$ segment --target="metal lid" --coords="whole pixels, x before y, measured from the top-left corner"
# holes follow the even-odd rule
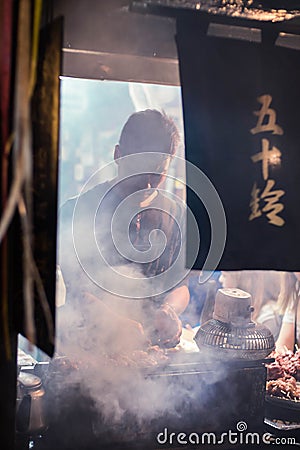
[[[35,389],[41,386],[42,384],[41,379],[35,375],[21,371],[18,377],[18,381],[22,386],[23,387],[27,389]]]
[[[222,322],[230,324],[234,324],[238,326],[248,326],[251,322],[251,315],[253,308],[251,305],[251,295],[243,290],[235,288],[224,288],[218,290],[216,296],[214,309],[213,318]]]

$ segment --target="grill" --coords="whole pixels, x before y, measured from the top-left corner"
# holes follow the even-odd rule
[[[171,353],[167,363],[156,367],[139,369],[122,367],[113,370],[119,374],[116,379],[107,378],[101,381],[101,371],[96,372],[83,365],[76,369],[65,361],[52,361],[45,384],[46,396],[46,410],[49,427],[44,437],[45,449],[60,448],[66,450],[73,449],[76,441],[76,450],[111,450],[120,449],[141,450],[158,448],[157,436],[164,430],[177,433],[215,433],[219,436],[224,432],[237,430],[237,422],[246,421],[248,431],[262,432],[264,425],[264,405],[266,374],[265,364],[273,360],[258,356],[268,354],[274,346],[274,341],[270,332],[264,327],[258,326],[251,321],[251,296],[241,290],[218,290],[215,303],[213,318],[201,326],[195,338],[201,351],[192,353]],[[100,387],[95,392],[95,385],[90,378],[97,376],[96,385]],[[108,408],[109,405],[117,405],[117,409]]]
[[[274,338],[269,329],[262,325],[258,325],[251,321],[251,315],[253,308],[251,305],[251,295],[239,289],[219,289],[216,297],[213,318],[204,323],[199,329],[195,337],[195,341],[202,352],[209,352],[210,356],[221,358],[229,358],[256,360],[264,358],[274,349],[275,345]]]
[[[213,347],[218,356],[229,356],[240,359],[259,359],[263,358],[273,350],[274,346],[274,337],[266,327],[257,325],[257,326],[250,328],[233,327],[213,319],[204,324],[199,330],[195,339],[199,347],[203,350],[209,350]]]
[[[236,431],[236,426],[239,421],[245,421],[248,426],[247,431],[258,432],[263,431],[264,415],[264,398],[266,378],[265,364],[271,361],[267,359],[258,361],[237,360],[223,361],[206,360],[198,353],[181,355],[174,354],[167,366],[144,370],[143,397],[153,400],[148,415],[134,414],[140,410],[141,392],[136,385],[136,373],[132,372],[132,379],[127,379],[126,390],[120,390],[119,403],[127,402],[130,397],[130,410],[123,416],[121,421],[108,420],[96,406],[88,391],[83,390],[80,385],[70,381],[69,385],[61,393],[60,386],[64,377],[62,373],[52,374],[47,385],[47,411],[49,419],[49,429],[45,439],[47,445],[46,450],[57,448],[71,450],[76,441],[76,450],[113,450],[117,449],[140,450],[152,450],[159,447],[156,436],[167,428],[169,432],[200,433],[215,432],[219,437],[222,432],[230,430]],[[112,385],[107,385],[108,392],[116,388]],[[160,393],[163,400],[158,400],[155,391]],[[161,407],[157,409],[157,401]],[[163,403],[167,406],[161,409]]]

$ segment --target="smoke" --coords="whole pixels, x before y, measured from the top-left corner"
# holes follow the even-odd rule
[[[209,354],[195,353],[189,355],[170,351],[168,361],[162,361],[159,366],[150,366],[148,361],[143,365],[145,355],[131,329],[122,328],[117,331],[114,323],[97,320],[101,313],[101,307],[95,299],[85,304],[81,302],[80,307],[67,304],[57,310],[58,352],[66,357],[75,365],[71,370],[60,367],[50,378],[51,404],[59,404],[60,420],[69,426],[63,429],[64,439],[77,440],[82,439],[82,447],[78,443],[77,449],[87,448],[87,442],[92,436],[97,446],[92,448],[102,448],[113,443],[127,443],[149,439],[154,443],[155,435],[166,427],[171,431],[202,431],[218,430],[222,425],[226,431],[226,421],[244,420],[251,405],[256,415],[258,410],[252,404],[263,397],[264,382],[263,367],[255,380],[255,392],[250,390],[253,386],[253,369],[240,370],[214,358],[213,351]],[[109,293],[103,293],[101,300],[120,316],[130,318],[134,315],[142,323],[148,319],[150,299],[142,300],[124,299]],[[136,267],[125,265],[118,268],[131,277],[141,277],[143,273]],[[59,372],[59,384],[55,381]]]
[[[179,371],[181,363],[180,352],[169,352],[168,361],[161,360],[156,366],[150,364],[146,350],[149,344],[146,325],[144,339],[134,327],[126,328],[128,324],[122,318],[131,319],[150,326],[157,307],[151,298],[141,299],[123,298],[101,290],[101,300],[77,298],[57,309],[57,354],[63,356],[62,361],[69,361],[65,368],[59,364],[59,356],[50,368],[48,387],[51,409],[55,403],[61,420],[68,423],[68,430],[64,429],[64,436],[73,439],[77,432],[80,436],[92,434],[97,442],[122,442],[149,437],[149,432],[160,429],[164,426],[174,427],[191,426],[196,417],[191,416],[191,405],[198,405],[199,414],[203,415],[203,411],[212,396],[213,386],[224,378],[226,369],[215,361],[213,375],[204,367],[202,375],[190,373],[197,368],[199,373],[199,362],[185,366]],[[116,268],[127,277],[127,288],[134,289],[135,283],[134,279],[143,277],[141,270],[136,266],[127,264]],[[118,316],[103,320],[103,304]],[[204,426],[211,426],[214,420],[200,419]],[[57,429],[57,419],[52,417],[52,429]],[[100,288],[94,285],[94,295],[99,297]],[[90,425],[83,426],[86,415]],[[108,277],[112,274],[108,272],[104,275]]]
[[[185,255],[183,218],[186,212],[181,199],[162,190],[147,188],[146,199],[153,196],[150,205],[142,206],[141,191],[136,193],[128,177],[139,182],[147,177],[151,168],[152,181],[166,161],[166,154],[153,153],[134,155],[126,156],[126,172],[123,178],[89,190],[87,184],[78,198],[68,203],[61,211],[59,260],[67,291],[66,303],[57,310],[57,356],[49,367],[48,393],[51,410],[60,411],[59,416],[51,414],[53,431],[63,423],[69,424],[63,433],[80,438],[84,434],[91,434],[100,442],[106,439],[115,442],[134,439],[139,436],[149,435],[149,429],[159,431],[163,427],[189,427],[200,422],[201,426],[210,428],[218,423],[220,412],[216,411],[215,416],[208,418],[204,412],[213,397],[216,385],[226,378],[227,368],[215,361],[200,370],[199,352],[196,361],[181,361],[179,353],[169,354],[167,361],[163,350],[151,349],[156,313],[168,292],[179,284],[189,271],[184,268]],[[207,185],[206,203],[210,200],[212,218],[219,217],[222,212],[211,186]],[[136,219],[139,213],[146,213],[152,211],[147,224],[145,236],[141,235]],[[199,233],[195,224],[195,236],[189,236],[195,244],[195,256],[199,246]],[[134,247],[130,238],[132,225],[140,246]],[[119,206],[121,191],[126,201]],[[222,237],[225,231],[217,220]],[[214,259],[223,247],[220,245],[214,255]],[[198,181],[201,174],[195,172]]]
[[[166,426],[171,430],[178,429],[216,429],[224,418],[224,406],[213,407],[213,415],[208,417],[204,410],[211,407],[216,395],[219,400],[221,386],[228,377],[228,367],[217,360],[203,361],[200,353],[186,355],[176,352],[170,351],[167,361],[151,366],[146,356],[147,340],[142,349],[132,329],[116,329],[115,323],[103,322],[95,319],[103,313],[96,299],[77,307],[67,304],[57,310],[57,352],[66,357],[75,366],[64,375],[51,393],[58,405],[63,403],[63,408],[69,409],[67,420],[72,430],[72,440],[77,427],[81,428],[80,435],[92,433],[100,448],[100,443],[127,442],[138,439],[153,438],[153,432],[157,433]],[[142,323],[149,322],[149,314],[155,313],[155,309],[148,306],[152,299],[136,300],[120,298],[109,293],[103,293],[102,301],[121,317],[134,318]],[[141,272],[126,265],[119,269],[135,277],[142,276]],[[226,405],[226,415],[234,412],[236,399],[232,398],[230,405]],[[87,414],[90,426],[78,425]],[[79,404],[83,409],[80,415],[78,411],[75,416],[71,412],[77,410]],[[61,366],[57,372],[65,373]],[[65,430],[65,437],[70,432]],[[54,381],[51,375],[50,384]]]
[[[129,443],[148,439],[155,443],[155,435],[166,427],[171,431],[203,431],[218,430],[221,424],[226,431],[226,420],[241,420],[245,418],[246,411],[252,400],[246,401],[245,396],[262,396],[262,392],[247,392],[247,387],[252,388],[251,370],[243,371],[234,370],[223,361],[218,361],[213,357],[213,353],[204,355],[199,352],[187,355],[170,351],[168,361],[162,361],[159,366],[150,366],[148,359],[143,367],[145,353],[142,349],[136,335],[124,327],[116,330],[116,318],[113,324],[109,321],[102,322],[99,316],[103,313],[100,304],[95,300],[83,303],[81,298],[81,307],[67,304],[57,310],[58,353],[67,357],[75,367],[65,370],[61,367],[50,377],[51,405],[57,403],[60,421],[65,424],[63,428],[64,439],[76,440],[77,449],[88,448],[87,441],[93,437],[97,450],[113,443]],[[120,316],[138,320],[143,323],[149,319],[149,304],[152,299],[136,300],[121,298],[109,293],[102,293],[102,301]],[[119,268],[122,272],[133,277],[142,276],[141,271],[125,264]],[[263,374],[259,375],[258,388],[263,382]],[[59,372],[59,383],[54,381]],[[145,351],[148,342],[141,346]],[[77,443],[82,439],[82,447]],[[63,446],[56,448],[69,448]]]

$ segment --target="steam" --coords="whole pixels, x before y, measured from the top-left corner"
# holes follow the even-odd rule
[[[116,351],[117,336],[110,323],[103,324],[104,329],[94,326],[95,318],[99,312],[97,302],[92,302],[77,310],[74,306],[68,309],[58,308],[59,352],[80,363],[80,369],[71,371],[55,392],[55,396],[64,398],[64,402],[76,408],[76,402],[81,402],[82,397],[88,398],[92,408],[90,415],[94,438],[100,442],[124,442],[149,436],[149,431],[160,431],[166,426],[170,431],[177,430],[183,431],[188,430],[198,431],[216,430],[226,417],[234,417],[237,411],[244,411],[240,405],[243,393],[243,384],[239,385],[237,373],[223,361],[217,361],[212,353],[204,356],[200,353],[191,358],[182,373],[178,372],[178,364],[184,364],[186,360],[184,356],[171,356],[164,370],[140,366],[126,365],[126,357],[132,357],[135,351],[136,337],[121,329],[123,342],[128,351]],[[102,298],[120,314],[132,318],[133,310],[140,321],[146,320],[149,313],[148,303],[150,299],[144,301],[123,299],[106,292]],[[142,275],[138,268],[125,265],[119,268],[130,276],[138,277]],[[74,390],[68,396],[68,387],[72,384],[76,385],[76,396],[74,401]],[[246,384],[250,373],[248,369],[243,375]],[[262,372],[257,379],[263,380]],[[142,362],[137,354],[137,363]],[[198,362],[194,367],[191,361]],[[250,395],[260,396],[254,392]]]
[[[206,426],[207,418],[201,416],[212,398],[216,383],[222,383],[228,374],[226,366],[218,361],[213,362],[207,375],[186,375],[192,368],[188,365],[182,374],[172,374],[178,361],[172,366],[172,356],[167,369],[156,372],[156,369],[139,367],[139,362],[137,358],[138,367],[126,366],[124,361],[131,353],[116,353],[115,336],[105,329],[106,336],[104,340],[98,337],[100,330],[89,326],[83,327],[77,326],[73,338],[69,335],[67,339],[60,348],[72,359],[72,355],[79,364],[79,370],[75,370],[66,377],[55,392],[57,399],[63,398],[64,405],[69,403],[71,409],[76,408],[76,403],[87,397],[93,402],[93,410],[92,419],[95,438],[100,437],[120,441],[132,440],[140,436],[148,437],[149,431],[155,430],[159,431],[162,426],[177,427],[184,430],[196,420],[198,426]],[[201,414],[198,418],[191,416],[191,405],[197,405]],[[125,339],[128,348],[134,347],[135,342],[133,336],[127,335]],[[68,394],[68,387],[73,384],[77,386],[76,398]],[[210,420],[214,425],[218,425],[218,418]],[[233,399],[230,408],[234,409],[235,399]],[[61,320],[57,327],[62,328]],[[76,326],[77,317],[73,323]],[[109,429],[113,435],[109,436]],[[117,435],[120,428],[121,434]]]
[[[73,412],[85,397],[93,407],[90,413],[94,437],[102,442],[106,439],[121,442],[143,437],[149,433],[149,423],[158,433],[162,426],[172,425],[185,426],[190,413],[190,404],[199,404],[200,409],[207,403],[215,383],[223,379],[226,369],[220,364],[214,363],[215,373],[210,373],[200,385],[196,375],[188,377],[171,374],[178,369],[178,354],[170,354],[168,365],[165,370],[154,367],[142,367],[142,355],[137,348],[137,336],[123,328],[115,331],[115,323],[101,320],[102,306],[97,300],[85,301],[81,298],[77,298],[57,309],[57,354],[68,358],[77,367],[69,371],[59,380],[59,384],[55,383],[55,375],[50,377],[50,383],[56,384],[51,393],[54,402],[62,403]],[[151,298],[139,299],[122,298],[102,290],[94,284],[94,293],[98,298],[101,292],[101,301],[120,316],[136,320],[141,323],[151,325],[157,307]],[[133,265],[120,265],[117,269],[127,277],[127,288],[134,288],[135,284],[134,279],[144,277],[140,269]],[[188,365],[184,370],[188,372],[192,369]],[[110,271],[103,275],[109,277]],[[76,386],[75,392],[71,387]],[[127,366],[128,358],[131,362]],[[91,287],[91,281],[87,278]]]
[[[119,331],[119,337],[111,323],[101,323],[101,327],[97,326],[95,318],[102,312],[96,300],[78,307],[65,305],[57,310],[58,352],[77,364],[79,368],[69,372],[53,393],[57,400],[69,405],[71,410],[76,408],[76,403],[87,397],[93,406],[91,417],[94,437],[101,442],[109,441],[124,442],[134,439],[149,437],[149,432],[155,430],[159,431],[165,426],[182,430],[195,424],[205,427],[217,427],[219,418],[218,414],[222,415],[223,408],[213,417],[209,418],[203,413],[210,404],[216,384],[224,382],[228,374],[226,365],[215,360],[209,361],[202,361],[203,375],[190,373],[196,367],[190,364],[183,368],[183,374],[177,373],[179,364],[184,363],[179,354],[171,354],[166,368],[158,370],[154,367],[142,367],[142,357],[136,349],[136,337],[123,329]],[[137,320],[143,323],[149,322],[149,310],[154,312],[155,308],[148,307],[152,299],[136,300],[120,298],[109,293],[103,293],[102,300],[121,316]],[[142,275],[138,269],[126,265],[118,268],[131,276],[138,277]],[[196,405],[199,410],[199,417],[191,415],[191,405]],[[231,405],[225,407],[234,412],[235,399],[232,399]],[[67,388],[76,384],[76,398],[73,391]],[[127,357],[138,364],[127,365]],[[120,335],[122,339],[122,350],[118,349]],[[198,372],[200,354],[198,358]]]

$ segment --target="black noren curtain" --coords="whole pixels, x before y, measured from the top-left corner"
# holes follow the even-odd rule
[[[187,159],[202,170],[211,180],[218,192],[225,210],[228,228],[226,246],[218,268],[224,270],[260,269],[300,271],[300,63],[300,51],[275,46],[271,35],[265,35],[262,43],[218,37],[207,36],[204,24],[194,18],[184,17],[177,20],[177,38],[183,99],[186,153]],[[189,205],[196,217],[201,232],[201,248],[193,268],[202,268],[210,243],[210,224],[206,210],[193,192],[189,189],[187,195]],[[213,224],[214,230],[218,232],[217,224]],[[187,182],[189,182],[189,170],[187,170]]]

